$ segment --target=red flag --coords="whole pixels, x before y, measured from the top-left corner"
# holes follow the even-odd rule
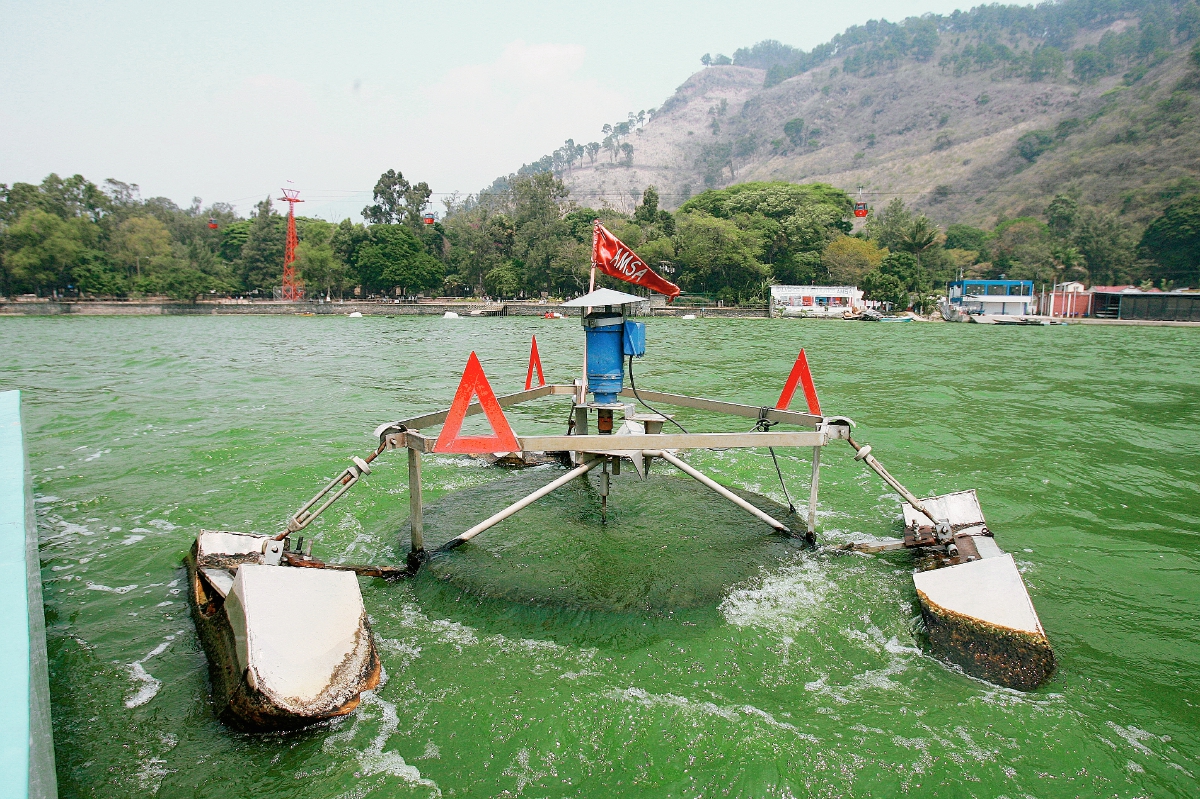
[[[660,276],[641,260],[636,254],[601,224],[595,223],[594,228],[593,253],[592,258],[594,265],[604,273],[615,278],[651,289],[665,295],[671,300],[681,293],[679,287]]]

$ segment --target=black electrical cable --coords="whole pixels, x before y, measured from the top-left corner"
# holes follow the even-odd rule
[[[667,416],[651,406],[641,398],[638,392],[634,378],[633,365],[633,355],[628,355],[629,375],[631,388],[637,400],[650,411],[661,416],[681,430],[683,433],[688,434],[688,431],[681,425],[673,419]]]
[[[788,503],[789,511],[794,514],[797,510],[791,499],[784,480],[778,461],[774,452],[773,447],[767,447],[770,453],[777,472],[778,477],[786,499]]]
[[[787,488],[775,453],[773,447],[767,447],[772,458],[779,480],[791,513],[796,513],[797,511],[791,499]],[[767,420],[765,416],[766,407],[760,410],[760,417],[751,431],[767,432],[778,423]]]

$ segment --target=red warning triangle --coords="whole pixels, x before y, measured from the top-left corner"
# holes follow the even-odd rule
[[[535,366],[539,382],[539,386],[545,386],[546,384],[536,340],[536,336],[533,336],[528,371],[524,389],[529,391],[532,387],[532,382]]]
[[[802,385],[810,415],[822,415],[814,383],[809,368],[805,352],[801,349],[776,406],[777,410],[787,410],[797,387],[797,382]]]
[[[520,446],[497,401],[476,354],[472,352],[468,361],[445,423],[433,450],[436,453],[482,454],[500,452],[516,452],[520,450]],[[458,436],[472,400],[476,396],[494,432],[493,436]]]

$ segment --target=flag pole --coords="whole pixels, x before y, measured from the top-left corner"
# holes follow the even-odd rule
[[[595,290],[596,269],[595,254],[597,227],[601,222],[597,219],[593,223],[593,241],[589,285],[589,294]],[[585,341],[582,374],[580,393],[577,404],[582,405],[585,403],[587,390],[587,345],[585,336]],[[591,312],[592,308],[590,306],[582,309],[585,316]]]

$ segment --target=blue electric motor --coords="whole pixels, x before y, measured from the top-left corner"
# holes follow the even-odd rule
[[[623,388],[624,358],[629,355],[640,357],[645,354],[645,325],[638,322],[626,321],[623,314],[606,311],[587,314],[583,320],[585,331],[587,357],[586,361],[588,386],[593,395],[595,403],[603,405],[619,405],[618,395]]]

